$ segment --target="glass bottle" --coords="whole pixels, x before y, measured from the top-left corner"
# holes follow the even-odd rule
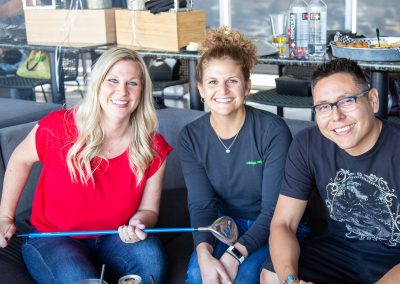
[[[309,14],[309,34],[308,53],[311,58],[323,58],[326,52],[327,36],[327,5],[321,0],[311,0],[309,4],[308,10]]]

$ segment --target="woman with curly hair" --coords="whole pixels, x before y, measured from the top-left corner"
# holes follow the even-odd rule
[[[114,48],[105,52],[98,60],[91,73],[86,95],[79,107],[53,112],[38,123],[14,152],[7,167],[0,210],[0,246],[5,247],[16,230],[13,220],[17,203],[33,164],[39,160],[43,166],[33,202],[31,221],[35,231],[44,232],[99,230],[114,230],[118,228],[119,235],[112,235],[77,238],[64,237],[29,239],[25,240],[22,249],[24,260],[30,273],[38,283],[73,283],[82,279],[99,277],[98,267],[103,263],[107,265],[106,276],[109,283],[116,283],[122,275],[137,274],[142,276],[144,283],[149,283],[152,274],[158,284],[163,282],[166,270],[166,257],[161,244],[155,236],[145,234],[142,230],[155,225],[157,221],[166,157],[172,149],[157,131],[157,117],[152,101],[152,90],[150,78],[143,60],[135,51],[123,48]]]
[[[196,227],[210,225],[218,216],[227,215],[232,216],[239,228],[239,238],[235,244],[230,247],[215,239],[212,235],[204,233],[194,233],[194,241],[196,248],[190,260],[187,275],[188,283],[258,283],[262,264],[269,252],[268,247],[269,227],[281,184],[287,150],[291,141],[291,134],[284,121],[274,114],[245,105],[245,98],[250,95],[251,85],[250,75],[253,68],[257,63],[256,47],[251,41],[246,39],[238,32],[223,28],[209,31],[202,46],[201,57],[197,66],[197,85],[203,102],[208,105],[210,112],[185,127],[180,134],[180,157],[188,192],[188,200],[192,226]]]

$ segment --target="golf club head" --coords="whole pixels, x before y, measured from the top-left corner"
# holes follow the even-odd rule
[[[237,226],[233,219],[230,217],[226,216],[222,216],[213,222],[213,224],[208,227],[208,228],[217,239],[224,243],[228,245],[233,245],[236,241],[238,237],[238,231]]]

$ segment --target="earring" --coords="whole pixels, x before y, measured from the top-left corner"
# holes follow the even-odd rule
[[[202,98],[200,99],[203,104],[205,101],[204,97],[200,97]]]

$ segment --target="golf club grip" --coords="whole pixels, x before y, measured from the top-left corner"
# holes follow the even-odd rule
[[[17,237],[40,238],[62,237],[85,236],[103,235],[118,234],[118,230],[98,230],[96,231],[81,231],[63,232],[33,233],[22,234],[18,234]],[[146,233],[170,233],[177,232],[175,233],[186,232],[193,232],[198,229],[192,228],[150,228],[142,230]]]

